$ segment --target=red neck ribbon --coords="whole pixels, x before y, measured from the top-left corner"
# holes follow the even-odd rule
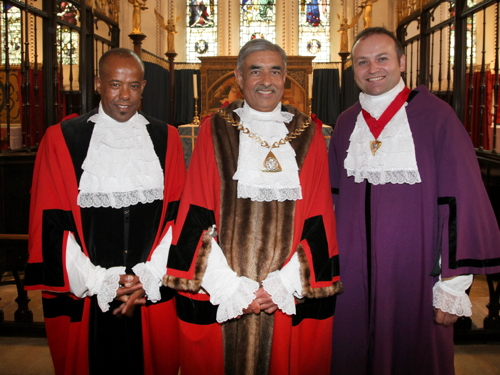
[[[411,91],[406,85],[403,90],[399,93],[391,103],[378,120],[373,117],[366,111],[362,108],[362,113],[365,120],[368,125],[371,132],[377,140],[380,134],[387,124],[393,117],[401,108],[407,100],[408,97]]]

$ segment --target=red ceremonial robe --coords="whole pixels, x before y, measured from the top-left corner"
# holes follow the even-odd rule
[[[82,163],[85,158],[94,124],[86,120],[96,112],[95,110],[77,118],[73,118],[48,128],[38,150],[33,179],[30,220],[29,260],[26,271],[26,290],[43,290],[43,303],[46,329],[56,374],[78,374],[101,373],[102,363],[96,363],[93,371],[90,358],[99,342],[93,342],[89,337],[109,335],[113,341],[114,332],[105,325],[96,330],[96,315],[105,315],[98,308],[94,297],[78,298],[70,293],[65,260],[66,241],[70,232],[74,234],[84,253],[97,265],[124,265],[123,255],[118,259],[106,259],[106,252],[122,240],[112,235],[114,228],[106,222],[107,215],[122,215],[121,222],[123,227],[123,213],[120,209],[102,208],[81,209],[77,204],[78,187]],[[175,220],[185,175],[184,159],[179,137],[176,129],[143,114],[150,123],[147,128],[165,175],[164,186],[164,200],[130,206],[130,237],[125,246],[142,248],[131,263],[149,260],[154,250]],[[154,304],[148,303],[135,311],[139,343],[115,340],[117,353],[123,357],[116,361],[109,352],[109,366],[117,366],[118,361],[123,366],[132,365],[125,373],[166,374],[176,375],[178,370],[178,330],[175,314],[175,291],[162,287],[162,300]],[[99,231],[86,227],[85,220],[92,216],[103,216],[104,236],[92,236]],[[142,228],[139,220],[151,206],[158,216],[154,220],[156,227]],[[139,371],[133,370],[135,364],[125,354],[129,344],[139,346],[140,366]],[[117,319],[111,316],[112,321],[125,321],[129,318]],[[105,243],[103,237],[109,237],[109,243]],[[113,350],[109,347],[103,349],[107,352]],[[99,248],[107,251],[94,251]]]
[[[176,224],[164,283],[179,290],[177,301],[180,331],[181,371],[183,375],[200,374],[330,374],[331,331],[336,295],[342,289],[339,276],[335,221],[330,193],[326,150],[320,122],[312,124],[290,143],[296,153],[303,199],[295,201],[254,202],[236,197],[237,182],[232,179],[237,165],[239,146],[239,131],[222,118],[219,113],[203,120],[191,161]],[[218,240],[231,268],[239,275],[261,282],[271,272],[282,268],[297,251],[299,256],[303,299],[296,304],[297,315],[287,316],[279,310],[271,315],[265,313],[245,315],[221,324],[216,323],[217,306],[211,305],[208,294],[198,293],[211,247],[211,238],[206,232],[214,223],[217,227]],[[294,113],[294,118],[288,126],[291,133],[309,119],[292,106],[283,106],[283,110]],[[237,121],[239,117],[231,110],[243,103],[237,100],[224,109]]]

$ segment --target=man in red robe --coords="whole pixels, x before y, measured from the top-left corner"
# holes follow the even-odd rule
[[[48,340],[57,374],[178,374],[177,330],[174,291],[161,286],[171,240],[171,227],[176,215],[185,173],[182,149],[176,129],[138,111],[142,92],[145,87],[143,62],[132,51],[120,48],[107,51],[99,61],[99,76],[94,80],[102,99],[99,108],[79,117],[74,116],[48,129],[38,151],[33,180],[30,219],[29,261],[26,271],[26,288],[30,290],[43,289],[43,307]]]
[[[286,55],[280,47],[261,38],[247,43],[240,51],[235,75],[246,101],[237,100],[203,121],[191,161],[169,257],[167,274],[163,281],[169,286],[180,290],[177,301],[180,330],[181,374],[328,374],[330,366],[331,334],[336,294],[341,291],[334,219],[328,177],[327,156],[320,124],[292,106],[281,104],[286,76]]]

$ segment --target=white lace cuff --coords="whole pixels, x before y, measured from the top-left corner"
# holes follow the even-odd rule
[[[160,287],[162,283],[160,278],[156,277],[152,270],[148,267],[150,262],[143,263],[139,263],[132,268],[134,272],[139,278],[141,282],[146,293],[147,298],[152,302],[155,303],[161,300]]]
[[[472,306],[468,295],[463,291],[458,291],[448,287],[443,281],[437,281],[433,288],[433,306],[445,312],[459,316],[471,316],[472,314],[471,308]]]
[[[102,282],[99,289],[96,294],[97,296],[98,304],[102,312],[107,312],[109,309],[109,304],[116,297],[116,293],[119,287],[120,275],[125,274],[125,267],[113,267],[106,270]]]
[[[293,290],[288,290],[285,284],[280,276],[280,271],[275,271],[267,275],[266,279],[262,281],[263,287],[270,296],[275,304],[278,305],[278,308],[288,315],[295,315],[296,311],[295,306],[295,302],[293,296]]]
[[[239,284],[233,294],[223,300],[219,305],[216,318],[218,323],[222,323],[228,320],[233,319],[243,314],[242,310],[250,305],[250,304],[256,297],[254,293],[259,289],[259,285],[257,282],[242,276],[238,278]]]

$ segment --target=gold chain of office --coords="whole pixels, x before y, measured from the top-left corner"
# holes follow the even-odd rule
[[[275,142],[271,145],[256,134],[252,132],[240,123],[236,121],[223,110],[219,110],[218,112],[231,126],[235,127],[243,133],[247,135],[261,145],[262,147],[269,148],[270,150],[265,159],[263,165],[264,167],[263,172],[278,172],[282,171],[281,165],[276,157],[271,150],[292,141],[294,139],[301,135],[311,124],[311,119],[309,118],[295,130],[290,132],[283,138]]]

